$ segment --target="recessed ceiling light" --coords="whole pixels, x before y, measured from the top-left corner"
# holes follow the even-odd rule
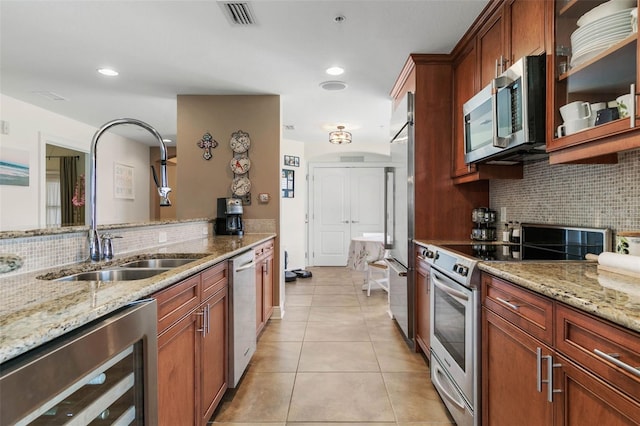
[[[327,69],[326,68],[326,73],[330,75],[336,76],[340,75],[344,73],[344,69],[340,67],[335,66]]]
[[[173,141],[170,139],[163,139],[163,142],[166,143],[170,143]]]
[[[118,76],[119,74],[116,70],[108,68],[100,68],[96,70],[101,74],[107,76]]]

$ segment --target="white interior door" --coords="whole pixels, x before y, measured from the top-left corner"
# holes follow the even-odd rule
[[[349,190],[349,168],[316,168],[313,178],[313,208],[312,217],[314,233],[311,260],[313,265],[322,266],[342,266],[346,265],[348,245],[350,238],[350,220],[348,196]]]
[[[372,168],[320,167],[315,169],[312,179],[312,243],[310,264],[317,266],[346,266],[350,241],[352,237],[359,236],[366,232],[384,232],[384,169],[380,167]]]

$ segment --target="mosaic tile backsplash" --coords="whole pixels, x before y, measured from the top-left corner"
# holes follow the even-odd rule
[[[640,149],[618,154],[618,164],[606,165],[550,165],[545,161],[524,165],[524,180],[496,180],[490,182],[490,207],[500,213],[500,207],[507,207],[507,220],[532,223],[557,224],[611,229],[614,233],[622,231],[640,231]],[[505,218],[499,218],[502,223]]]

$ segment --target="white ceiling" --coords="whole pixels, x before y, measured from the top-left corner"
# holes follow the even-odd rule
[[[2,93],[97,127],[113,118],[130,117],[145,121],[155,127],[164,137],[176,140],[176,95],[276,94],[281,96],[282,124],[295,126],[294,130],[283,129],[282,137],[307,143],[327,143],[328,132],[340,123],[353,133],[354,143],[366,150],[367,144],[388,142],[391,105],[389,94],[395,80],[410,53],[449,53],[485,5],[488,0],[362,0],[340,1],[316,0],[254,0],[249,2],[257,24],[249,26],[232,26],[218,1],[92,0],[58,1],[0,0],[0,89]],[[319,87],[320,82],[337,79],[349,84],[345,91],[327,91]],[[149,143],[148,132],[122,129],[127,136]],[[118,69],[120,76],[109,78],[98,74],[95,69],[106,66]],[[325,69],[336,64],[347,70],[341,77],[325,75]],[[53,92],[66,100],[51,100],[35,93],[41,91]],[[341,24],[333,21],[338,14],[347,18]]]

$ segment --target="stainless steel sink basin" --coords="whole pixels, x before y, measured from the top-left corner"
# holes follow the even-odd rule
[[[59,278],[54,281],[128,281],[144,279],[154,276],[169,270],[169,268],[116,268],[114,269],[107,269],[80,273]]]
[[[131,268],[173,268],[178,267],[197,260],[192,258],[159,258],[157,259],[153,259],[139,260],[126,263],[120,266],[122,267]]]

